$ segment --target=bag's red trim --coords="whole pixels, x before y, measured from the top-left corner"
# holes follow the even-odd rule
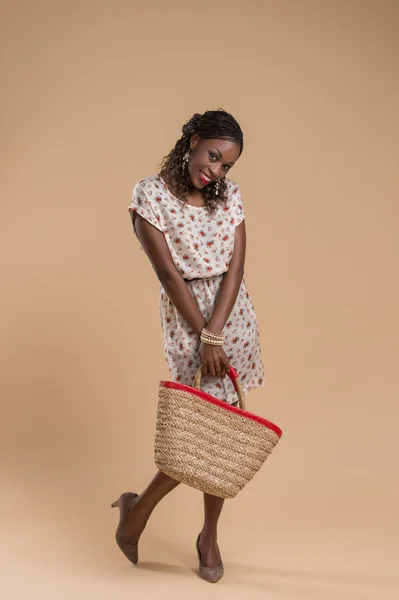
[[[160,381],[160,387],[175,389],[193,394],[219,407],[241,415],[265,426],[272,430],[281,438],[282,430],[275,424],[259,416],[231,405],[193,387],[173,381]]]

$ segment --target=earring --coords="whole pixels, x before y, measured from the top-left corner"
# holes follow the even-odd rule
[[[182,167],[183,172],[184,172],[188,164],[189,152],[186,152],[183,158]]]
[[[215,195],[218,196],[219,194],[219,180],[216,180],[215,185]]]

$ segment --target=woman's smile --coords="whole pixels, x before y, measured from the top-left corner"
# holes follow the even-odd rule
[[[205,184],[209,184],[212,180],[212,178],[208,176],[201,170],[200,171],[200,177],[201,181]]]

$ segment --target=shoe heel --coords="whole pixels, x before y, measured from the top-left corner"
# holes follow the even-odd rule
[[[126,522],[127,516],[133,500],[138,496],[136,493],[124,492],[117,500],[111,504],[111,507],[119,507],[120,511],[119,516],[119,523],[115,535],[116,541],[120,549],[127,558],[135,565],[138,561],[138,542],[131,544],[127,542],[124,536],[124,529]]]
[[[211,583],[216,583],[222,578],[224,574],[224,570],[223,563],[216,567],[204,567],[202,564],[202,559],[200,550],[199,545],[200,537],[201,533],[197,538],[196,547],[199,563],[199,573],[200,577],[207,581]]]

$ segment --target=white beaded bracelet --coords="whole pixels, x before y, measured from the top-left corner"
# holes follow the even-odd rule
[[[200,338],[203,342],[211,345],[215,345],[219,346],[223,345],[224,341],[224,337],[223,336],[219,336],[203,328],[201,334]]]

